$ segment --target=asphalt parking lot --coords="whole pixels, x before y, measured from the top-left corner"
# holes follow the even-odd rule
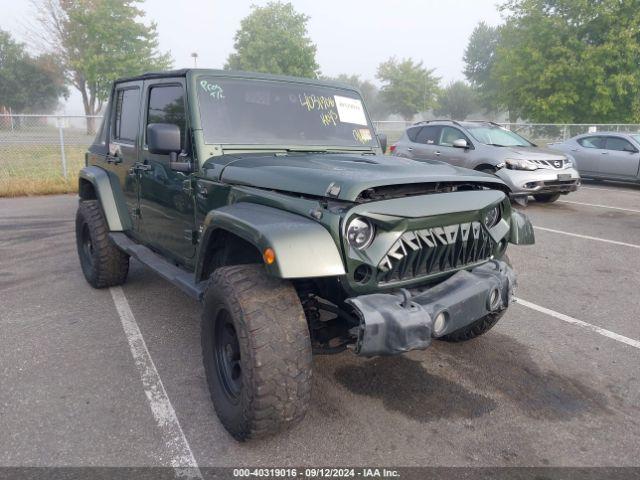
[[[171,466],[177,459],[203,466],[351,466],[640,466],[640,188],[602,183],[588,185],[553,205],[530,204],[525,210],[536,227],[536,246],[510,247],[510,257],[520,275],[517,297],[524,301],[513,306],[499,324],[485,336],[464,344],[435,343],[429,350],[392,358],[360,359],[348,353],[314,358],[313,402],[305,420],[292,431],[270,438],[238,445],[223,429],[212,410],[200,357],[199,305],[133,260],[129,278],[121,291],[93,290],[84,280],[76,257],[74,234],[75,196],[0,199],[0,466]],[[131,331],[125,332],[123,321],[138,328],[148,353],[131,344]],[[145,368],[155,372],[153,378],[140,377]],[[154,385],[163,391],[149,394]]]

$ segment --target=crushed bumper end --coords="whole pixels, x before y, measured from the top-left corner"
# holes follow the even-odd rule
[[[356,353],[363,356],[390,355],[402,353],[417,349],[425,349],[430,345],[432,338],[445,335],[461,328],[493,312],[504,310],[511,303],[516,283],[515,273],[505,261],[492,260],[469,271],[459,271],[445,281],[431,288],[425,289],[401,290],[391,293],[365,295],[348,299],[347,303],[353,306],[360,320],[355,348]]]

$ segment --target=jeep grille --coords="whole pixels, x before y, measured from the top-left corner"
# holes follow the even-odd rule
[[[405,232],[391,248],[387,253],[378,266],[378,281],[382,284],[391,283],[434,274],[457,270],[489,259],[493,251],[494,243],[491,237],[484,227],[478,222],[466,223]]]

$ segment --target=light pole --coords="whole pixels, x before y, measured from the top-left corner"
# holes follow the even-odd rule
[[[191,56],[194,60],[194,68],[197,68],[197,64],[198,54],[197,52],[193,52],[192,54],[191,52]]]

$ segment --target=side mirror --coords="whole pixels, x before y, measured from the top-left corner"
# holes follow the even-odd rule
[[[386,153],[388,140],[387,139],[387,135],[383,133],[378,133],[377,136],[379,142],[383,153]]]
[[[466,149],[470,147],[465,139],[456,139],[455,141],[454,139],[452,146],[456,148],[462,148]]]
[[[178,155],[181,151],[180,129],[176,124],[156,123],[152,123],[147,126],[147,143],[149,152],[153,154],[166,155],[170,156],[169,166],[171,170],[188,173],[192,171],[192,165],[190,161],[184,162],[178,162]]]
[[[180,131],[178,126],[173,124],[157,123],[152,123],[147,126],[147,143],[150,154],[169,155],[172,153],[178,154],[181,150]]]

